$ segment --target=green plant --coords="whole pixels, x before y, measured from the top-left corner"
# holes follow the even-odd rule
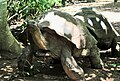
[[[22,18],[25,19],[30,17],[34,19],[36,16],[47,10],[52,8],[54,4],[56,4],[60,6],[61,0],[8,0],[8,8],[7,6],[8,12],[8,21],[12,19],[17,19],[15,20],[20,19]]]
[[[61,0],[50,0],[48,1],[51,7],[52,6],[55,4],[59,6],[62,6],[61,2],[63,1]]]

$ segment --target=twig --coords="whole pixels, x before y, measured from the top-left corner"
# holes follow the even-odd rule
[[[16,13],[12,16],[9,18],[8,17],[8,21],[9,21],[14,17],[16,16],[23,11],[29,7],[30,6],[27,6],[21,10],[17,13]]]

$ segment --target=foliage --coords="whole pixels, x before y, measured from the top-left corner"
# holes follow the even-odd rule
[[[8,8],[7,6],[8,12],[8,20],[11,20],[12,18],[16,19],[20,18],[18,19],[23,18],[25,19],[30,17],[34,18],[38,15],[47,10],[52,8],[54,5],[55,4],[61,5],[60,2],[61,4],[61,0],[8,0]]]
[[[54,6],[52,5],[56,4],[60,6],[62,6],[61,1],[63,0],[49,0],[50,6]]]
[[[114,64],[115,63],[111,64],[108,64],[109,66],[116,67],[120,66],[120,63]]]

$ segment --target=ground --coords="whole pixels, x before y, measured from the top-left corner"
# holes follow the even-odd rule
[[[71,81],[67,76],[63,70],[61,64],[59,63],[52,64],[51,59],[47,60],[49,59],[44,57],[38,58],[34,58],[34,69],[32,70],[32,74],[34,75],[28,76],[23,76],[19,75],[19,72],[17,66],[17,58],[12,54],[5,55],[4,53],[2,54],[1,52],[0,59],[0,81]],[[88,66],[91,66],[87,63],[85,63],[90,61],[87,61],[81,65],[80,63],[79,63],[83,68],[85,72],[85,77],[87,81],[120,81],[120,57],[110,57],[111,52],[107,52],[105,53],[101,53],[101,57],[103,60],[105,66],[104,69],[92,69]],[[119,14],[120,10],[120,4],[119,2],[114,4],[115,3],[103,2],[105,3],[101,2],[103,3],[81,3],[74,5],[63,8],[60,8],[61,10],[66,11],[72,14],[80,8],[80,7],[85,6],[91,6],[96,7],[97,10],[101,12],[109,12],[106,16],[117,30],[120,33],[120,15],[119,15],[115,14],[117,13]],[[112,12],[112,15],[108,15],[111,14]],[[88,60],[87,57],[86,60]],[[114,15],[113,13],[114,11]]]

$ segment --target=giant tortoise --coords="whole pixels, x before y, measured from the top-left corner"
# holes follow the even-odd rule
[[[116,37],[120,35],[118,33],[107,19],[108,18],[106,18],[100,13],[93,8],[91,7],[84,7],[82,8],[81,8],[79,12],[77,12],[74,16],[80,19],[85,23],[86,23],[86,26],[89,31],[95,38],[98,42],[97,44],[98,48],[102,50],[106,50],[110,48],[111,48],[112,52],[112,56],[114,56],[118,54],[118,50],[116,48],[117,44]]]
[[[30,21],[28,22],[28,26],[26,30],[29,34],[29,36],[33,39],[29,39],[31,47],[29,49],[28,47],[23,49],[20,56],[18,61],[18,65],[19,69],[24,67],[24,64],[26,64],[25,66],[32,64],[32,60],[34,53],[34,49],[37,47],[40,51],[41,49],[41,53],[46,53],[48,52],[52,58],[58,59],[60,60],[64,70],[66,73],[72,80],[77,81],[83,81],[85,80],[84,73],[83,69],[78,65],[75,59],[75,58],[88,56],[90,60],[92,68],[99,68],[99,69],[103,68],[103,64],[101,59],[100,58],[99,50],[97,47],[97,42],[95,38],[89,33],[88,29],[87,29],[82,21],[67,13],[54,10],[51,11],[49,11],[40,16],[36,21]],[[24,60],[23,57],[26,57],[27,60]],[[28,49],[28,52],[24,52],[27,51]],[[34,44],[34,48],[33,46]],[[24,63],[25,62],[27,63]]]

